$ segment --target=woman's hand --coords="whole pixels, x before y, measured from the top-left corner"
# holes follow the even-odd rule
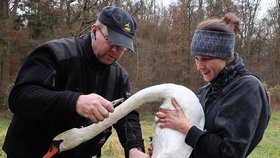
[[[160,109],[160,111],[155,115],[159,118],[160,124],[161,122],[160,128],[170,128],[181,132],[187,135],[188,132],[192,125],[190,123],[185,117],[184,113],[180,106],[179,106],[177,102],[173,97],[171,100],[172,105],[174,106],[175,110],[165,109]]]

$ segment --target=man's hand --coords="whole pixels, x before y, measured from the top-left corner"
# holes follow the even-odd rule
[[[129,154],[129,158],[149,158],[150,156],[144,153],[136,148],[132,148],[131,150],[130,148]]]
[[[80,116],[85,117],[89,119],[94,123],[97,123],[104,120],[104,119],[109,117],[109,112],[113,112],[114,110],[114,108],[111,102],[100,96],[96,94],[92,93],[93,94],[84,95],[80,95],[77,101],[76,106],[76,111]]]
[[[150,146],[148,149],[148,153],[150,157],[152,157],[153,151],[153,147],[151,143]]]

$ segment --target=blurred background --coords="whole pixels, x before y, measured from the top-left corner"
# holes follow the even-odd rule
[[[273,109],[280,109],[280,54],[280,0],[170,0],[166,1],[154,0],[0,0],[0,110],[9,115],[7,100],[8,95],[20,68],[31,50],[43,42],[51,39],[72,36],[79,36],[80,32],[95,21],[97,16],[103,7],[110,5],[121,7],[125,9],[133,15],[138,23],[138,29],[135,41],[136,53],[127,53],[119,62],[129,71],[132,92],[134,93],[143,88],[157,84],[169,82],[184,85],[195,92],[201,86],[205,83],[195,68],[194,61],[190,54],[190,43],[197,24],[204,19],[211,17],[221,17],[228,12],[233,12],[237,14],[241,20],[241,34],[236,40],[236,52],[242,56],[248,69],[259,77],[266,86],[270,93]],[[143,111],[153,111],[153,106],[141,106]]]

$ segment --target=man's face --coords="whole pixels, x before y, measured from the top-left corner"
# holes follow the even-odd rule
[[[202,74],[204,80],[208,82],[211,81],[216,78],[220,71],[226,66],[227,62],[227,60],[211,58],[203,57],[199,56],[195,56],[195,62],[197,70]]]
[[[95,41],[95,37],[92,37],[92,46],[94,50],[94,53],[101,63],[109,65],[121,58],[124,53],[126,50],[127,49],[116,45],[113,45],[110,41],[108,37],[107,27],[104,25],[103,24],[101,28],[94,24],[91,28],[96,27],[94,28],[96,31],[96,39]],[[95,35],[91,35],[93,36]]]

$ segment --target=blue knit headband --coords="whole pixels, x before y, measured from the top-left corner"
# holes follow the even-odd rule
[[[200,56],[213,58],[228,59],[232,59],[234,56],[235,35],[234,33],[230,33],[213,31],[201,30],[196,30],[192,40],[191,47],[191,52],[193,56]]]

